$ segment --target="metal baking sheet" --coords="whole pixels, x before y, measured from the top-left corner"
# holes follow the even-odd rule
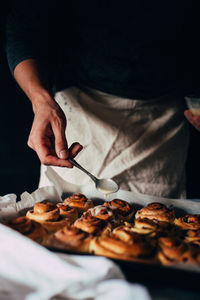
[[[165,267],[158,265],[153,265],[129,262],[119,260],[115,260],[129,280],[138,280],[138,282],[153,281],[160,284],[175,285],[182,284],[186,282],[188,287],[199,288],[200,272],[200,267],[193,265],[186,264],[174,265],[171,267]],[[105,200],[101,194],[95,188],[93,184],[81,186],[77,186],[66,182],[61,178],[58,177],[52,169],[51,173],[49,177],[54,186],[43,187],[30,194],[26,192],[21,195],[21,200],[11,209],[1,210],[1,215],[6,218],[10,217],[14,218],[22,212],[33,206],[35,202],[41,201],[47,199],[54,201],[60,201],[67,196],[77,192],[81,192],[94,201],[96,205]],[[200,213],[200,202],[198,201],[177,199],[170,199],[145,195],[127,191],[120,190],[116,193],[111,195],[106,199],[109,201],[115,198],[123,199],[133,204],[136,210],[152,202],[159,202],[174,208],[177,216],[183,215],[187,213],[194,214]],[[64,250],[59,252],[68,253],[70,252]]]
[[[149,286],[147,285],[158,287],[170,287],[183,288],[183,286],[188,289],[193,290],[200,291],[200,269],[198,266],[188,265],[186,269],[178,265],[169,267],[155,264],[151,264],[131,262],[123,260],[108,258],[117,264],[120,268],[128,281],[135,283],[137,282]],[[53,252],[60,253],[71,255],[84,255],[93,256],[93,254],[87,254],[83,253],[51,248],[50,246],[46,248]],[[189,268],[192,267],[192,270]]]

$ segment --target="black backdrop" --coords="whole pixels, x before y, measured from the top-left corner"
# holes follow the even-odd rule
[[[39,176],[39,170],[40,164],[36,155],[27,145],[27,141],[33,118],[31,103],[29,101],[17,85],[9,71],[4,53],[0,50],[0,104],[1,108],[0,125],[0,195],[11,193],[19,195],[26,190],[30,192],[37,188]]]
[[[11,193],[15,193],[19,196],[24,190],[31,192],[35,190],[38,184],[40,163],[35,152],[28,148],[27,141],[33,118],[31,103],[17,85],[10,73],[4,53],[1,46],[0,57],[0,101],[1,105],[0,128],[0,195]],[[200,133],[190,125],[190,132],[191,136],[187,164],[187,184],[188,198],[200,198]]]

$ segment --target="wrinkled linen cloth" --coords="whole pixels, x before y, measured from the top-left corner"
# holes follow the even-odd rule
[[[184,117],[184,107],[185,103],[182,96],[175,93],[171,95],[167,95],[157,99],[153,99],[146,101],[127,99],[90,89],[81,89],[73,87],[56,93],[55,98],[67,117],[67,125],[66,134],[69,146],[74,142],[78,141],[82,144],[84,148],[77,157],[77,161],[91,173],[100,178],[112,178],[119,184],[121,189],[152,195],[170,198],[185,198],[185,164],[187,153],[189,137],[187,122]],[[91,179],[76,168],[71,169],[54,167],[54,170],[64,179],[69,182],[81,185],[89,183]],[[41,165],[41,176],[39,186],[46,186],[51,184],[45,174],[46,167]]]
[[[147,290],[144,286],[137,284],[132,284],[126,281],[119,267],[110,260],[102,257],[98,257],[60,254],[53,253],[11,229],[0,224],[0,238],[1,242],[0,251],[0,299],[5,300],[54,300],[58,299],[88,300],[104,300],[117,299],[130,300],[134,299],[147,300],[151,300]]]

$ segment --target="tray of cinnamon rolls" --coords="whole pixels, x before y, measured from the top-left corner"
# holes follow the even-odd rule
[[[164,280],[163,272],[175,270],[181,274],[187,271],[192,276],[200,276],[200,214],[185,214],[177,216],[175,208],[167,207],[164,203],[154,202],[140,208],[122,199],[114,199],[111,201],[95,201],[87,198],[84,194],[79,193],[75,193],[67,196],[62,202],[54,202],[47,200],[35,203],[32,208],[27,210],[25,214],[4,223],[6,225],[51,250],[67,253],[105,256],[114,260],[123,268],[127,276],[131,277],[135,269],[133,279],[137,278],[137,273],[141,275],[144,280],[146,274],[147,279],[152,281],[152,272],[158,271]],[[190,272],[188,266],[194,266]],[[167,275],[168,279],[173,277]],[[181,266],[180,270],[177,266]]]

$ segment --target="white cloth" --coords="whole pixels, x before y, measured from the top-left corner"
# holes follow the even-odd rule
[[[112,261],[102,257],[67,255],[62,254],[58,255],[54,254],[32,241],[18,233],[2,225],[0,225],[0,299],[5,300],[47,300],[51,299],[96,300],[108,300],[112,299],[127,300],[137,299],[144,300],[151,300],[146,288],[141,285],[128,283],[125,279],[123,275],[118,267]]]
[[[143,101],[128,99],[124,99],[113,95],[109,95],[95,90],[81,90],[77,88],[70,88],[56,94],[55,99],[63,110],[67,118],[67,129],[66,134],[69,146],[76,141],[80,142],[84,147],[77,158],[78,162],[96,176],[102,178],[112,178],[117,181],[121,188],[125,190],[129,190],[146,194],[174,198],[185,197],[185,166],[188,144],[188,133],[187,124],[183,115],[184,105],[183,98],[178,95],[168,95],[158,99]],[[91,181],[89,178],[79,170],[75,168],[71,169],[55,167],[56,172],[67,181],[76,184],[85,184]],[[47,186],[49,182],[45,175],[46,167],[42,166],[41,171],[40,186]]]

